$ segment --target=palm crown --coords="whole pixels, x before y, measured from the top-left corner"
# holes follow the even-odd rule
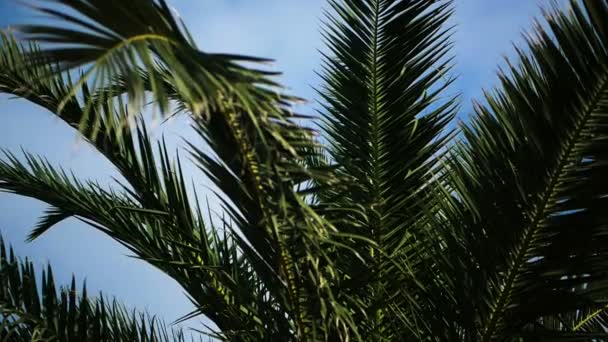
[[[41,1],[38,10],[64,23],[60,26],[34,25],[19,27],[28,44],[4,33],[0,46],[0,91],[41,105],[76,130],[121,172],[118,187],[106,188],[92,181],[82,180],[36,156],[7,153],[0,163],[0,189],[46,202],[49,206],[30,236],[32,240],[71,216],[105,233],[180,283],[198,309],[184,318],[205,314],[219,329],[213,338],[240,341],[521,341],[554,340],[598,341],[607,338],[608,230],[608,162],[608,2],[604,0],[572,0],[568,12],[555,9],[545,14],[545,23],[526,37],[527,45],[500,75],[501,85],[475,107],[475,114],[459,130],[450,130],[459,102],[445,92],[451,81],[450,28],[445,25],[452,12],[451,1],[405,0],[329,0],[331,11],[323,31],[329,51],[322,64],[321,110],[319,116],[304,116],[291,111],[297,97],[283,93],[273,74],[257,67],[263,58],[202,52],[163,0],[55,0],[56,7]],[[0,243],[0,337],[8,340],[113,341],[181,341],[189,335],[145,314],[130,313],[119,303],[89,296],[74,284],[57,292],[50,267],[38,279],[31,261],[20,261]],[[182,171],[181,157],[148,134],[142,112],[149,107],[167,115],[189,115],[200,141],[188,141],[188,154],[202,173],[217,187],[224,214],[212,215]]]

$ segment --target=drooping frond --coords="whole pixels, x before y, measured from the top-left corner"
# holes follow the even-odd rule
[[[69,91],[71,85],[59,75],[36,83],[36,76],[52,70],[41,66],[40,70],[21,68],[25,55],[35,50],[24,49],[7,36],[2,46],[0,62],[3,66],[0,81],[0,88],[3,92],[23,97],[48,109],[72,127],[84,127],[83,136],[118,169],[126,183],[120,183],[125,192],[109,192],[94,184],[84,184],[30,155],[25,165],[13,156],[2,166],[2,189],[42,200],[51,206],[30,237],[35,238],[62,220],[74,216],[86,220],[127,246],[140,257],[149,261],[179,281],[199,305],[200,311],[209,317],[228,334],[247,325],[244,320],[251,322],[260,321],[253,312],[259,311],[250,306],[259,291],[264,291],[247,262],[238,256],[235,243],[219,229],[205,227],[198,201],[192,202],[187,194],[187,187],[179,165],[174,164],[163,145],[159,146],[157,154],[143,123],[134,133],[130,127],[118,124],[121,120],[112,116],[128,116],[124,111],[114,110],[108,105],[96,108],[98,119],[97,132],[92,136],[94,122],[82,121],[85,116],[84,107],[90,94],[83,85],[84,105],[74,99],[60,112],[56,112],[58,103]],[[236,303],[226,288],[227,283],[240,297]],[[249,304],[242,303],[247,296]]]
[[[177,88],[184,102],[193,113],[200,115],[222,107],[223,101],[219,94],[235,96],[244,104],[253,108],[263,106],[265,102],[259,99],[276,99],[275,92],[263,87],[272,87],[277,85],[265,76],[271,73],[244,67],[238,63],[245,62],[261,63],[269,60],[248,56],[207,53],[199,50],[183,25],[175,17],[166,1],[139,0],[124,2],[56,0],[51,3],[41,1],[33,2],[33,6],[40,12],[56,20],[53,24],[25,25],[19,28],[30,40],[52,44],[49,48],[28,58],[29,66],[37,66],[56,62],[62,71],[90,64],[69,95],[60,101],[58,111],[80,90],[78,86],[88,81],[95,90],[113,86],[115,76],[119,73],[128,80],[126,84],[130,102],[136,112],[145,102],[147,89],[142,74],[146,77],[156,104],[164,115],[169,108],[166,85],[170,84]]]
[[[88,297],[85,285],[79,292],[73,277],[70,287],[56,288],[51,267],[42,272],[41,276],[36,273],[32,262],[27,260],[21,261],[14,255],[12,248],[7,252],[4,242],[0,237],[0,340],[17,342],[54,340],[70,342],[83,341],[121,341],[128,342],[139,341],[170,342],[191,341],[181,329],[167,327],[161,320],[144,313],[131,312],[115,300],[109,303],[103,296],[96,298]]]
[[[85,56],[75,61],[62,48],[31,52],[26,62],[53,61],[64,69],[91,62],[96,75],[103,77],[107,71],[112,82],[91,82],[91,98],[85,100],[83,117],[105,118],[124,94],[137,109],[138,94],[148,91],[191,112],[198,132],[204,137],[211,151],[204,144],[191,146],[192,154],[202,169],[226,196],[227,225],[236,231],[228,233],[234,243],[235,253],[227,256],[227,264],[220,266],[244,265],[219,274],[221,291],[207,285],[219,281],[211,276],[213,267],[200,272],[211,278],[198,283],[192,280],[192,263],[186,263],[189,275],[182,278],[183,269],[173,275],[183,286],[203,287],[202,292],[214,291],[213,300],[220,303],[209,308],[204,300],[197,302],[224,332],[250,336],[255,339],[292,335],[296,338],[347,336],[356,329],[348,311],[338,302],[333,300],[330,285],[335,274],[331,260],[324,251],[327,244],[336,247],[331,226],[306,203],[306,195],[295,189],[298,184],[310,184],[312,179],[326,185],[336,177],[327,170],[313,170],[303,166],[307,153],[316,150],[310,130],[295,124],[296,115],[290,112],[291,98],[277,95],[278,88],[263,73],[240,67],[232,62],[243,59],[235,56],[204,54],[187,39],[178,39],[175,32],[162,26],[173,21],[164,1],[138,1],[132,5],[152,11],[153,15],[134,18],[133,26],[118,24],[116,13],[129,12],[136,7],[103,1],[58,1],[94,21],[96,35],[100,30],[111,31],[115,38],[81,39],[91,27],[48,8],[42,10],[78,27],[60,33],[52,27],[42,26],[24,28],[30,38],[49,43],[71,44],[69,52]],[[143,228],[133,232],[117,225],[102,230],[129,246],[147,237],[136,251],[152,261],[157,254],[175,268],[175,262],[191,261],[198,252],[198,244],[205,246],[210,243],[196,231],[202,222],[192,219],[179,165],[173,168],[161,147],[162,160],[154,163],[143,133],[138,134],[141,152],[125,152],[123,158],[142,161],[128,163],[127,173],[132,175],[125,190],[138,203],[125,211],[147,218]],[[72,93],[85,93],[77,89],[86,85],[76,82],[53,112],[62,117]],[[113,149],[123,149],[123,137],[130,138],[128,131],[109,142]],[[231,282],[231,276],[237,271],[246,276],[247,285]],[[123,60],[130,53],[139,55],[141,64]],[[146,64],[145,54],[153,55],[155,60],[153,68]],[[164,172],[157,181],[154,166],[159,163]],[[113,122],[125,123],[126,112]],[[241,296],[258,299],[257,303],[246,302]],[[162,245],[166,240],[175,241],[169,249]],[[187,252],[191,240],[197,252]],[[122,67],[103,69],[115,62]],[[261,317],[275,317],[271,322],[262,321]],[[92,122],[94,130],[102,130],[96,122]],[[106,44],[110,39],[117,45]],[[167,237],[164,228],[172,233]],[[87,55],[89,49],[97,52]],[[319,308],[325,309],[319,316]],[[108,56],[122,60],[111,60]]]
[[[547,316],[538,319],[536,323],[525,328],[519,335],[524,338],[540,338],[545,340],[566,341],[605,341],[608,337],[608,331],[607,326],[608,320],[606,306],[602,307],[595,307]]]
[[[528,50],[518,49],[519,61],[508,65],[508,72],[500,73],[501,88],[485,96],[488,104],[476,106],[476,117],[464,127],[464,141],[455,154],[453,165],[455,194],[465,205],[462,215],[454,220],[461,239],[453,250],[465,248],[459,259],[466,272],[458,281],[462,290],[460,299],[463,321],[473,319],[479,331],[468,331],[471,340],[492,341],[510,335],[526,334],[548,316],[558,320],[559,314],[593,312],[604,307],[607,297],[606,249],[608,184],[606,180],[608,151],[608,33],[606,22],[608,15],[608,1],[571,1],[569,12],[556,10],[545,13],[546,26],[537,25],[535,33],[527,36]],[[565,334],[544,331],[549,336],[589,336],[587,332],[571,330]]]
[[[445,129],[454,114],[455,100],[448,95],[450,31],[445,25],[451,13],[451,0],[333,0],[324,35],[330,51],[323,63],[321,140],[291,111],[295,98],[283,94],[269,73],[251,66],[267,60],[252,57],[201,52],[164,0],[37,0],[38,10],[58,20],[58,25],[28,25],[20,28],[33,43],[27,46],[5,35],[0,43],[0,93],[12,94],[44,107],[72,127],[119,170],[121,178],[114,189],[81,180],[28,153],[22,159],[8,152],[0,161],[0,190],[42,200],[50,206],[31,234],[34,239],[70,216],[101,230],[180,283],[198,309],[186,317],[204,314],[218,326],[220,339],[243,341],[446,341],[543,340],[578,341],[606,339],[608,274],[606,270],[608,173],[608,0],[573,0],[570,12],[553,11],[527,40],[529,48],[517,50],[519,59],[500,75],[502,86],[476,108],[476,117],[463,128],[462,141],[444,149],[453,135]],[[0,320],[0,333],[15,333],[30,339],[32,333],[87,334],[87,324],[73,328],[74,317],[89,320],[107,307],[99,301],[78,299],[73,290],[52,302],[67,313],[49,324],[43,317],[45,302],[37,302],[32,264],[12,261],[0,265],[0,273],[12,270],[0,280],[29,290],[28,294],[12,304],[15,309],[40,313],[18,321],[12,313]],[[214,185],[225,213],[218,219],[204,212],[195,189],[190,189],[178,154],[170,154],[164,142],[151,140],[141,113],[152,107],[165,115],[172,109],[189,115],[198,139],[187,142],[191,159]],[[116,331],[140,331],[135,340],[150,335],[155,322],[108,311],[106,320],[126,321]],[[71,80],[81,66],[86,69],[80,78]]]
[[[406,323],[399,318],[405,314],[399,306],[404,301],[414,304],[413,293],[420,290],[410,274],[395,281],[396,274],[412,273],[424,256],[415,254],[423,250],[427,236],[420,229],[424,202],[428,201],[429,183],[440,152],[450,134],[443,131],[455,112],[455,100],[445,93],[450,82],[449,29],[444,25],[451,13],[451,1],[360,0],[356,1],[330,1],[332,8],[324,34],[330,53],[324,59],[322,76],[324,83],[320,91],[323,106],[321,127],[329,144],[329,156],[341,175],[348,180],[348,185],[322,194],[321,207],[325,206],[330,216],[334,214],[341,231],[366,237],[377,243],[377,248],[359,247],[361,252],[367,249],[365,263],[345,258],[340,266],[350,280],[345,283],[353,287],[351,295],[365,302],[368,308],[367,319],[358,318],[370,337],[401,340],[424,331],[411,321]]]
[[[181,169],[178,174],[163,160],[162,176],[154,183],[168,192],[162,192],[166,207],[161,209],[147,208],[130,198],[129,194],[105,190],[95,183],[89,182],[83,183],[34,156],[26,155],[25,164],[12,155],[7,155],[8,160],[0,162],[0,189],[47,202],[50,207],[32,233],[32,238],[39,236],[63,219],[74,216],[116,239],[141,258],[149,262],[178,281],[198,306],[198,313],[202,313],[211,319],[228,335],[233,331],[240,331],[251,324],[251,330],[260,323],[261,309],[256,306],[265,304],[259,299],[264,291],[263,284],[260,284],[247,261],[240,257],[236,245],[230,237],[215,226],[211,230],[203,224],[203,212],[192,208],[188,204],[183,181],[179,180]],[[275,311],[267,303],[263,315],[270,315]]]

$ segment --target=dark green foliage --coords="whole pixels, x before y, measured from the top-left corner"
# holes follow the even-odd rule
[[[493,340],[505,333],[516,333],[531,326],[538,317],[588,308],[592,311],[605,305],[607,276],[605,260],[607,242],[606,238],[608,217],[605,209],[608,186],[605,182],[608,123],[608,36],[603,27],[608,7],[606,1],[588,1],[581,3],[573,2],[570,14],[556,12],[547,15],[550,32],[539,28],[528,39],[530,54],[519,51],[520,65],[509,65],[509,72],[501,74],[502,88],[486,96],[487,105],[478,105],[476,117],[463,130],[465,141],[454,150],[454,167],[455,187],[466,208],[459,219],[463,237],[460,243],[470,255],[463,266],[468,270],[465,297],[460,298],[478,318],[483,342]]]
[[[63,287],[59,289],[55,286],[52,270],[50,266],[40,276],[36,274],[33,263],[27,260],[21,261],[15,257],[12,248],[7,252],[4,242],[0,237],[0,341],[75,341],[122,341],[126,342],[137,341],[187,341],[186,337],[180,329],[167,329],[164,323],[146,314],[131,312],[115,301],[108,302],[101,296],[97,298],[88,298],[85,284],[80,292],[73,278],[70,287]]]
[[[358,262],[348,255],[338,253],[339,268],[349,280],[343,295],[355,298],[367,308],[356,319],[367,337],[363,340],[400,340],[419,337],[428,328],[420,326],[412,330],[404,329],[404,320],[414,321],[419,319],[401,310],[405,307],[426,305],[415,295],[423,292],[416,274],[419,267],[427,267],[425,260],[428,256],[419,254],[425,246],[426,233],[420,232],[418,222],[424,214],[423,207],[428,204],[432,174],[439,161],[438,155],[451,135],[442,131],[455,114],[455,99],[438,99],[452,80],[444,76],[449,72],[450,61],[446,54],[449,48],[449,31],[444,25],[451,12],[450,1],[439,4],[424,1],[329,1],[336,13],[328,18],[325,33],[326,41],[333,54],[324,58],[324,86],[319,93],[324,101],[322,129],[328,141],[328,152],[332,161],[338,165],[337,172],[348,180],[346,186],[324,192],[318,204],[330,212],[335,209],[338,229],[374,241],[376,245],[373,249],[361,242],[356,247],[364,256],[363,262]],[[424,325],[425,318],[418,323]]]
[[[110,189],[75,177],[26,152],[23,158],[7,152],[0,162],[0,190],[46,201],[50,206],[30,236],[35,239],[66,218],[75,217],[104,232],[180,283],[198,309],[184,318],[204,314],[220,328],[215,338],[236,341],[608,341],[608,215],[608,6],[607,0],[572,0],[568,11],[556,9],[545,13],[546,26],[539,25],[500,74],[501,86],[475,107],[476,114],[456,132],[448,129],[459,103],[448,94],[451,79],[450,28],[445,26],[453,10],[452,1],[404,0],[329,0],[324,37],[331,53],[323,58],[320,120],[291,112],[297,98],[284,94],[269,72],[255,69],[261,58],[209,53],[199,50],[182,25],[175,20],[165,1],[56,0],[37,8],[65,26],[31,25],[20,28],[31,45],[4,34],[0,46],[0,92],[21,97],[43,107],[74,128],[121,172],[120,186]],[[138,333],[126,340],[182,340],[180,331],[173,336],[146,315],[134,318],[116,304],[111,311],[100,301],[64,291],[50,304],[39,300],[32,265],[11,260],[2,267],[1,306],[16,310],[3,319],[2,334],[12,329],[26,338],[38,333],[77,338],[75,334],[105,331],[102,324],[118,324],[107,333]],[[190,159],[214,185],[224,213],[218,218],[210,213],[184,174],[179,153],[170,154],[164,140],[153,141],[140,114],[151,107],[163,115],[189,115],[198,140],[186,141]],[[44,278],[42,294],[55,292],[50,271]],[[80,79],[72,81],[69,71],[88,68]],[[315,138],[310,123],[318,124],[323,138]]]

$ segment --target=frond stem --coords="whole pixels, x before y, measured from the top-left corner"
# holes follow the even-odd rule
[[[379,106],[379,79],[380,77],[378,68],[379,56],[379,35],[380,26],[379,24],[381,8],[380,0],[373,1],[373,9],[374,15],[372,23],[372,49],[370,58],[371,76],[370,84],[372,96],[370,108],[372,117],[371,127],[372,167],[372,184],[371,188],[372,202],[372,227],[374,239],[377,246],[371,248],[371,257],[377,259],[381,257],[381,253],[376,254],[374,248],[381,248],[382,209],[378,208],[382,205],[381,177],[381,152]],[[374,314],[374,337],[378,333],[376,330],[381,324],[383,313],[382,308],[377,308]],[[380,272],[379,260],[375,260],[376,273]],[[378,295],[379,289],[377,285],[373,295]]]
[[[494,337],[496,332],[496,328],[502,314],[508,305],[512,290],[519,277],[529,251],[533,242],[542,228],[542,224],[545,218],[548,205],[554,198],[555,187],[559,182],[566,167],[570,161],[573,150],[589,120],[592,115],[595,106],[600,100],[601,94],[608,89],[608,75],[600,82],[600,86],[592,99],[591,104],[585,109],[584,114],[576,125],[576,129],[574,133],[567,141],[564,151],[560,157],[556,168],[550,177],[549,183],[543,194],[539,206],[534,210],[533,219],[530,224],[525,230],[519,247],[516,251],[512,264],[507,273],[506,279],[501,290],[497,301],[492,311],[488,322],[483,330],[481,340],[483,342],[490,342]]]
[[[587,323],[599,315],[607,309],[608,309],[608,305],[606,305],[600,309],[597,310],[590,315],[586,317],[573,327],[573,331],[577,331],[581,328]]]
[[[268,220],[268,224],[272,225],[272,233],[274,238],[277,242],[279,255],[279,266],[286,278],[287,283],[289,300],[294,307],[296,323],[297,324],[296,331],[299,340],[305,340],[305,335],[307,332],[304,325],[304,319],[298,299],[298,288],[296,282],[296,277],[289,266],[293,261],[287,250],[287,247],[281,238],[275,223],[271,220],[272,214],[271,210],[261,201],[259,202],[264,218]],[[262,192],[266,187],[258,169],[259,163],[248,140],[246,135],[241,128],[237,119],[237,114],[232,105],[228,108],[229,112],[227,115],[227,123],[235,140],[238,143],[240,152],[243,157],[244,166],[253,183],[253,188],[258,198],[263,198]]]

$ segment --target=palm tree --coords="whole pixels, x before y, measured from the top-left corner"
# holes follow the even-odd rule
[[[323,36],[330,52],[323,60],[320,115],[304,116],[291,111],[298,98],[284,93],[273,74],[261,69],[262,58],[202,52],[163,0],[55,0],[55,7],[41,1],[38,10],[60,21],[63,25],[30,25],[19,28],[26,42],[4,33],[0,47],[0,92],[23,98],[43,107],[69,125],[118,169],[122,177],[112,189],[79,178],[37,156],[6,153],[0,164],[1,190],[40,200],[50,205],[29,237],[33,240],[67,218],[74,217],[106,234],[178,282],[198,308],[184,318],[205,315],[219,328],[213,338],[241,341],[608,341],[608,210],[608,0],[571,0],[568,12],[554,8],[526,39],[527,45],[499,76],[502,84],[475,107],[475,114],[458,129],[452,129],[459,98],[447,96],[451,81],[450,28],[445,26],[453,10],[451,1],[407,0],[332,0]],[[30,261],[21,262],[0,243],[0,338],[13,341],[40,340],[81,341],[186,341],[186,334],[144,313],[130,313],[122,304],[77,293],[76,283],[57,292],[50,268],[38,278]],[[188,154],[201,172],[217,187],[224,214],[214,215],[183,173],[180,155],[149,135],[143,113],[151,108],[163,115],[188,115],[200,140],[188,142]]]

